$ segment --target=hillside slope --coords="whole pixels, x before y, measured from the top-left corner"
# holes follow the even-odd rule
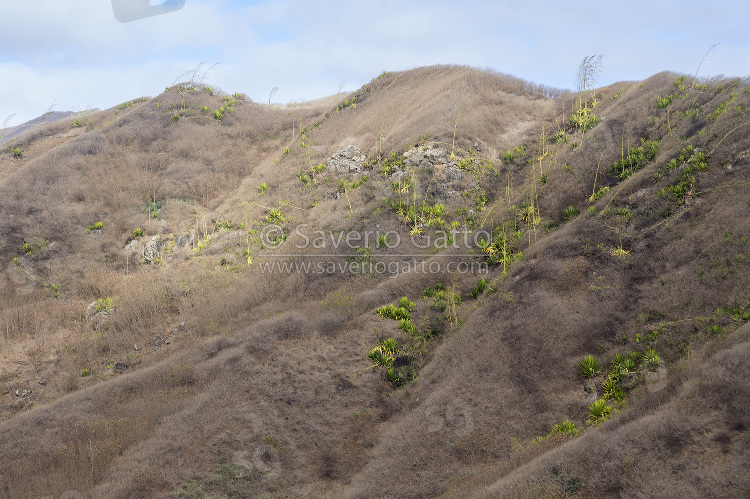
[[[750,86],[742,80],[699,80],[664,72],[646,80],[566,93],[466,67],[436,66],[380,75],[352,95],[295,106],[268,106],[189,82],[93,115],[84,123],[62,120],[15,139],[0,160],[0,313],[1,405],[0,496],[17,498],[78,494],[95,497],[708,497],[746,496],[750,483],[739,472],[746,468],[749,420],[747,371],[750,229]]]

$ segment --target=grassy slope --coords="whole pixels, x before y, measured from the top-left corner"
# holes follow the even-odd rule
[[[584,135],[568,131],[571,100],[542,98],[514,79],[458,67],[431,67],[383,76],[356,93],[356,106],[333,111],[324,104],[285,109],[238,101],[219,123],[210,114],[226,102],[205,92],[172,92],[99,113],[82,129],[61,121],[21,139],[24,159],[2,158],[0,239],[5,264],[2,281],[4,421],[0,469],[7,496],[57,494],[74,489],[97,496],[143,496],[202,490],[241,496],[252,491],[272,497],[429,497],[652,494],[656,482],[665,496],[742,494],[749,485],[733,479],[747,442],[746,374],[741,362],[747,337],[720,307],[748,307],[746,263],[748,255],[747,187],[750,175],[748,125],[748,86],[736,81],[713,81],[703,90],[677,88],[674,74],[663,73],[640,83],[617,84],[597,91],[599,124]],[[505,276],[497,266],[486,277],[498,286],[475,301],[468,295],[480,276],[408,274],[394,278],[261,274],[256,262],[264,252],[244,230],[215,230],[215,220],[258,227],[273,207],[285,215],[288,228],[299,222],[330,230],[393,228],[407,238],[411,227],[390,210],[387,198],[398,199],[375,169],[361,187],[336,198],[339,174],[326,169],[305,189],[297,176],[350,143],[372,156],[402,152],[424,137],[448,153],[490,161],[476,172],[480,189],[446,201],[448,222],[467,223],[456,208],[474,209],[476,229],[518,219],[518,209],[533,200],[541,219],[535,234],[528,222],[517,223],[523,256]],[[616,354],[652,346],[670,367],[632,389],[616,416],[578,437],[531,440],[567,418],[585,427],[588,396],[576,365],[588,353],[605,363]],[[419,359],[419,379],[395,391],[365,357],[376,341],[373,328],[407,343],[408,337],[373,310],[403,296],[416,302],[416,323],[426,314],[440,333]],[[213,236],[204,250],[178,249],[159,266],[141,265],[122,249],[136,226],[149,234]],[[682,165],[652,180],[688,143],[711,153],[709,170],[695,173],[696,183],[681,205],[657,195],[682,175]],[[454,286],[464,299],[453,326],[421,300],[422,289],[439,281]],[[658,156],[625,180],[611,174],[610,167],[642,139],[661,140]],[[89,301],[114,296],[118,307],[98,329],[80,317]],[[184,320],[187,326],[157,351],[152,344]],[[423,172],[416,183],[419,196],[431,188],[431,172]],[[511,162],[497,159],[523,142],[527,148]],[[131,364],[123,375],[106,368],[115,360]],[[657,97],[677,94],[668,108],[656,108]],[[86,226],[102,219],[103,233],[86,234]],[[611,190],[593,203],[587,198],[605,184]],[[581,214],[567,221],[562,212],[571,204]],[[247,266],[242,251],[250,247],[257,265]],[[13,393],[29,386],[35,395],[23,400]],[[39,245],[33,255],[22,251],[23,240]],[[557,131],[567,131],[566,142],[552,143]],[[261,197],[256,190],[262,181],[271,186]],[[386,261],[388,251],[376,249],[373,256]],[[678,117],[699,107],[697,118]],[[688,479],[695,469],[703,479]]]

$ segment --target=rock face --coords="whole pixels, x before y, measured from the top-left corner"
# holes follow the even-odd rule
[[[362,172],[362,165],[365,160],[365,155],[363,155],[358,147],[354,145],[349,145],[334,153],[328,162],[328,167],[333,169],[339,172],[358,173]]]
[[[433,172],[434,188],[434,195],[443,200],[452,197],[460,196],[462,190],[471,187],[464,180],[464,172],[456,166],[458,162],[450,160],[449,153],[431,143],[414,147],[404,153],[404,171],[394,173],[392,179],[397,180],[405,174],[409,169],[420,169],[427,168]]]
[[[156,258],[158,258],[162,250],[162,240],[160,235],[155,236],[145,244],[141,252],[141,258],[146,261],[151,264]]]

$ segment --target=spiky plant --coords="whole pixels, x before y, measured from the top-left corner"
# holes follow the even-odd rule
[[[623,391],[620,386],[619,379],[615,377],[610,376],[602,385],[603,394],[603,398],[608,400],[609,399],[622,400],[625,395]]]
[[[589,378],[594,377],[601,373],[601,366],[599,361],[591,355],[586,355],[583,360],[579,362],[578,367],[579,372],[581,376]]]
[[[644,357],[649,367],[655,368],[659,366],[662,362],[660,357],[654,349],[648,347],[645,352]]]
[[[386,372],[386,380],[391,384],[396,387],[401,386],[405,384],[405,380],[400,371],[393,368],[394,367],[389,367]]]
[[[588,419],[590,424],[596,424],[608,418],[612,413],[612,407],[608,405],[605,399],[600,399],[589,405],[588,412]]]
[[[368,357],[374,364],[376,366],[388,366],[394,361],[393,357],[386,352],[380,347],[375,347],[369,352]]]
[[[382,341],[380,345],[382,351],[391,356],[397,356],[400,349],[397,340],[394,338],[390,337]]]
[[[575,423],[569,420],[565,420],[560,423],[556,424],[552,427],[551,434],[577,435],[579,433],[580,429],[576,427]]]
[[[401,320],[399,325],[399,329],[410,335],[416,334],[417,330],[416,327],[411,320]]]

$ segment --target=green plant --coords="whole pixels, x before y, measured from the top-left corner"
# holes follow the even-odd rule
[[[392,356],[385,352],[379,347],[374,347],[368,354],[368,358],[373,362],[375,366],[387,366],[391,364],[394,360]]]
[[[399,328],[407,334],[412,335],[416,334],[417,330],[416,326],[415,326],[411,320],[403,319],[402,319],[399,324]]]
[[[378,308],[376,311],[377,314],[384,318],[388,318],[396,320],[410,320],[411,316],[409,312],[406,308],[402,307],[397,307],[391,304]]]
[[[83,368],[81,372],[81,377],[86,377],[90,376],[91,372],[88,368]]]
[[[610,187],[608,186],[603,186],[597,191],[593,192],[589,198],[589,202],[594,202],[600,199],[610,191]]]
[[[94,310],[94,314],[102,312],[112,312],[115,308],[115,301],[110,297],[102,299],[101,298],[97,300]]]
[[[13,158],[18,159],[22,157],[23,153],[21,148],[17,146],[18,147],[14,147],[10,148],[11,156],[12,154]]]
[[[381,342],[379,345],[383,352],[395,357],[400,352],[400,348],[396,339],[391,337],[389,337]]]
[[[137,239],[145,236],[145,233],[143,229],[139,227],[139,228],[134,229],[132,235],[133,239]]]
[[[611,416],[612,412],[612,407],[608,405],[604,399],[600,399],[589,405],[588,410],[588,422],[595,425]]]
[[[578,370],[581,376],[590,378],[596,376],[601,373],[601,365],[599,361],[591,355],[586,355],[583,360],[580,361],[578,365]]]
[[[219,121],[223,120],[224,116],[224,111],[225,111],[223,107],[220,108],[216,110],[215,110],[213,114],[213,118],[218,121]]]
[[[286,147],[283,152],[283,156],[286,156],[290,154],[291,150],[289,147]]]
[[[475,287],[475,288],[471,290],[469,294],[473,299],[477,299],[484,291],[487,285],[487,279],[483,278],[479,280],[479,281]]]
[[[563,216],[566,220],[570,220],[576,217],[577,216],[579,212],[574,206],[570,205],[563,212]]]
[[[565,420],[560,423],[554,425],[551,430],[551,435],[556,434],[560,434],[573,436],[577,435],[580,431],[580,429],[576,427],[575,423],[569,420]]]
[[[402,373],[401,369],[396,369],[390,366],[386,371],[385,378],[386,376],[386,381],[395,387],[399,387],[405,385],[407,381],[407,379]]]
[[[87,232],[90,233],[94,231],[97,231],[102,230],[104,225],[102,221],[99,221],[87,226]]]
[[[621,178],[627,178],[647,163],[657,157],[661,141],[657,140],[648,141],[641,138],[641,146],[635,148],[630,150],[625,157],[620,160],[615,162],[611,167],[612,172]]]
[[[267,216],[265,217],[265,221],[270,224],[275,224],[279,225],[283,223],[286,219],[281,210],[275,208],[270,210]]]
[[[264,193],[269,190],[270,186],[265,182],[264,182],[260,185],[259,185],[257,189],[258,195],[262,195]]]
[[[609,400],[609,399],[622,400],[625,395],[623,391],[620,386],[619,374],[611,374],[606,381],[602,384],[603,398]]]
[[[652,368],[658,367],[662,362],[660,357],[654,349],[648,347],[644,354],[644,358],[648,366]]]
[[[398,303],[399,307],[403,308],[410,312],[414,311],[415,303],[410,301],[407,297],[403,297],[401,298],[400,298]]]
[[[175,122],[179,121],[180,117],[180,114],[176,112],[174,112],[170,114],[170,119],[174,122]]]

